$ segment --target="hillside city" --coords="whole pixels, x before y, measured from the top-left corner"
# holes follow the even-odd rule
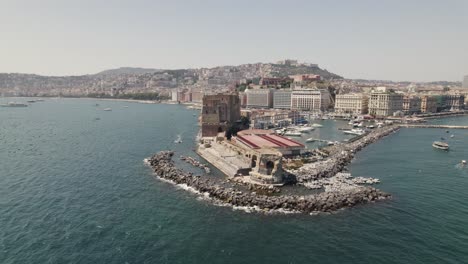
[[[463,110],[468,96],[468,76],[461,82],[401,82],[346,79],[339,75],[320,68],[317,64],[301,62],[295,60],[288,59],[272,63],[260,63],[235,66],[223,66],[211,68],[169,70],[133,68],[123,68],[105,71],[92,75],[55,77],[26,74],[0,74],[0,96],[35,96],[112,98],[167,101],[200,105],[204,95],[236,91],[239,96],[242,108],[249,109],[249,115],[255,128],[266,128],[290,121],[292,116],[301,117],[301,112],[328,113],[337,116],[369,115],[382,117],[389,116],[398,116]]]

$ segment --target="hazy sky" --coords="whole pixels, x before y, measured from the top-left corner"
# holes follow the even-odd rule
[[[51,75],[67,75],[90,74],[106,69],[126,66],[160,68],[188,68],[275,61],[287,58],[291,58],[318,64],[322,67],[348,78],[424,81],[441,80],[461,81],[463,75],[468,74],[468,0],[423,0],[419,1],[381,0],[303,1],[285,0],[281,1],[231,0],[158,1],[154,0],[104,1],[0,0],[0,72],[18,72]]]

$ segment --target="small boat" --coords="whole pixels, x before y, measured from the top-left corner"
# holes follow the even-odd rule
[[[365,134],[365,131],[359,128],[355,129],[353,129],[344,131],[343,133],[347,134],[356,135],[360,136],[361,135]]]
[[[363,127],[364,125],[364,123],[362,122],[358,124],[357,127]]]
[[[287,131],[283,134],[286,136],[296,136],[300,137],[302,134],[301,132],[297,131]]]
[[[37,101],[35,100],[29,100],[26,102],[31,103],[35,103]]]
[[[462,160],[461,163],[462,165],[466,165],[467,163],[467,161],[466,160]]]
[[[128,106],[123,106],[124,108],[128,108]]]
[[[310,126],[315,127],[323,127],[323,125],[315,123],[314,123]]]
[[[300,132],[307,133],[314,130],[316,129],[313,127],[299,127],[297,130]]]
[[[173,142],[178,144],[182,143],[182,140],[180,135],[178,135],[176,140]]]
[[[112,109],[110,108],[107,108],[103,109],[103,111],[112,111]]]
[[[454,138],[454,135],[453,134],[449,137]]]
[[[451,131],[447,130],[446,129],[446,133],[449,133]]]
[[[307,140],[306,138],[306,142],[314,142],[318,140],[313,138],[308,138]]]
[[[441,137],[441,140],[445,140],[445,138],[443,137]]]
[[[435,148],[445,150],[449,150],[449,145],[447,143],[438,141],[434,141],[436,142],[433,142],[432,146]]]
[[[375,127],[374,125],[370,125],[368,126],[367,127],[367,128],[372,129],[376,128]]]
[[[12,102],[8,102],[10,103],[0,105],[0,106],[5,107],[25,107],[29,106],[27,104]]]

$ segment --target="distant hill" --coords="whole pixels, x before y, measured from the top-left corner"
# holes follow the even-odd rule
[[[102,75],[113,76],[125,74],[140,74],[153,73],[161,71],[162,70],[149,68],[128,67],[127,67],[119,67],[121,68],[105,70],[96,74],[94,74],[99,76]]]
[[[233,66],[220,66],[212,68],[184,69],[171,70],[131,67],[124,67],[106,70],[95,74],[76,76],[43,76],[31,74],[24,74],[16,73],[12,74],[0,73],[0,95],[54,96],[78,96],[94,94],[99,95],[105,95],[139,93],[146,93],[164,89],[195,87],[203,87],[216,90],[232,86],[241,81],[260,79],[262,77],[283,77],[298,74],[318,74],[325,80],[331,80],[342,79],[342,77],[312,64],[302,64],[290,65],[270,63],[256,63]]]
[[[311,65],[301,65],[293,66],[278,64],[272,64],[272,75],[276,76],[277,77],[286,77],[290,75],[305,74],[314,74],[319,75],[324,79],[343,79],[343,77],[339,75],[330,72],[315,65],[309,66]]]

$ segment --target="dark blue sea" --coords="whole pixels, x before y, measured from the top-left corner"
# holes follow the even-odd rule
[[[158,151],[171,149],[182,155],[194,155],[195,137],[198,131],[197,112],[180,105],[146,104],[80,99],[47,99],[25,108],[0,108],[0,263],[303,263],[468,263],[468,169],[458,165],[462,159],[468,160],[468,130],[420,129],[402,129],[358,153],[350,168],[354,175],[380,178],[381,184],[377,187],[394,195],[392,200],[364,205],[330,214],[308,215],[297,214],[271,215],[251,213],[213,205],[191,193],[155,178],[142,160]],[[336,121],[326,120],[323,127],[316,130],[314,136],[328,136],[335,140],[339,139]],[[449,152],[432,149],[431,144],[443,136],[452,147]],[[455,117],[431,122],[468,125],[468,117]],[[183,144],[173,143],[180,134]],[[14,100],[4,97],[1,102]]]

